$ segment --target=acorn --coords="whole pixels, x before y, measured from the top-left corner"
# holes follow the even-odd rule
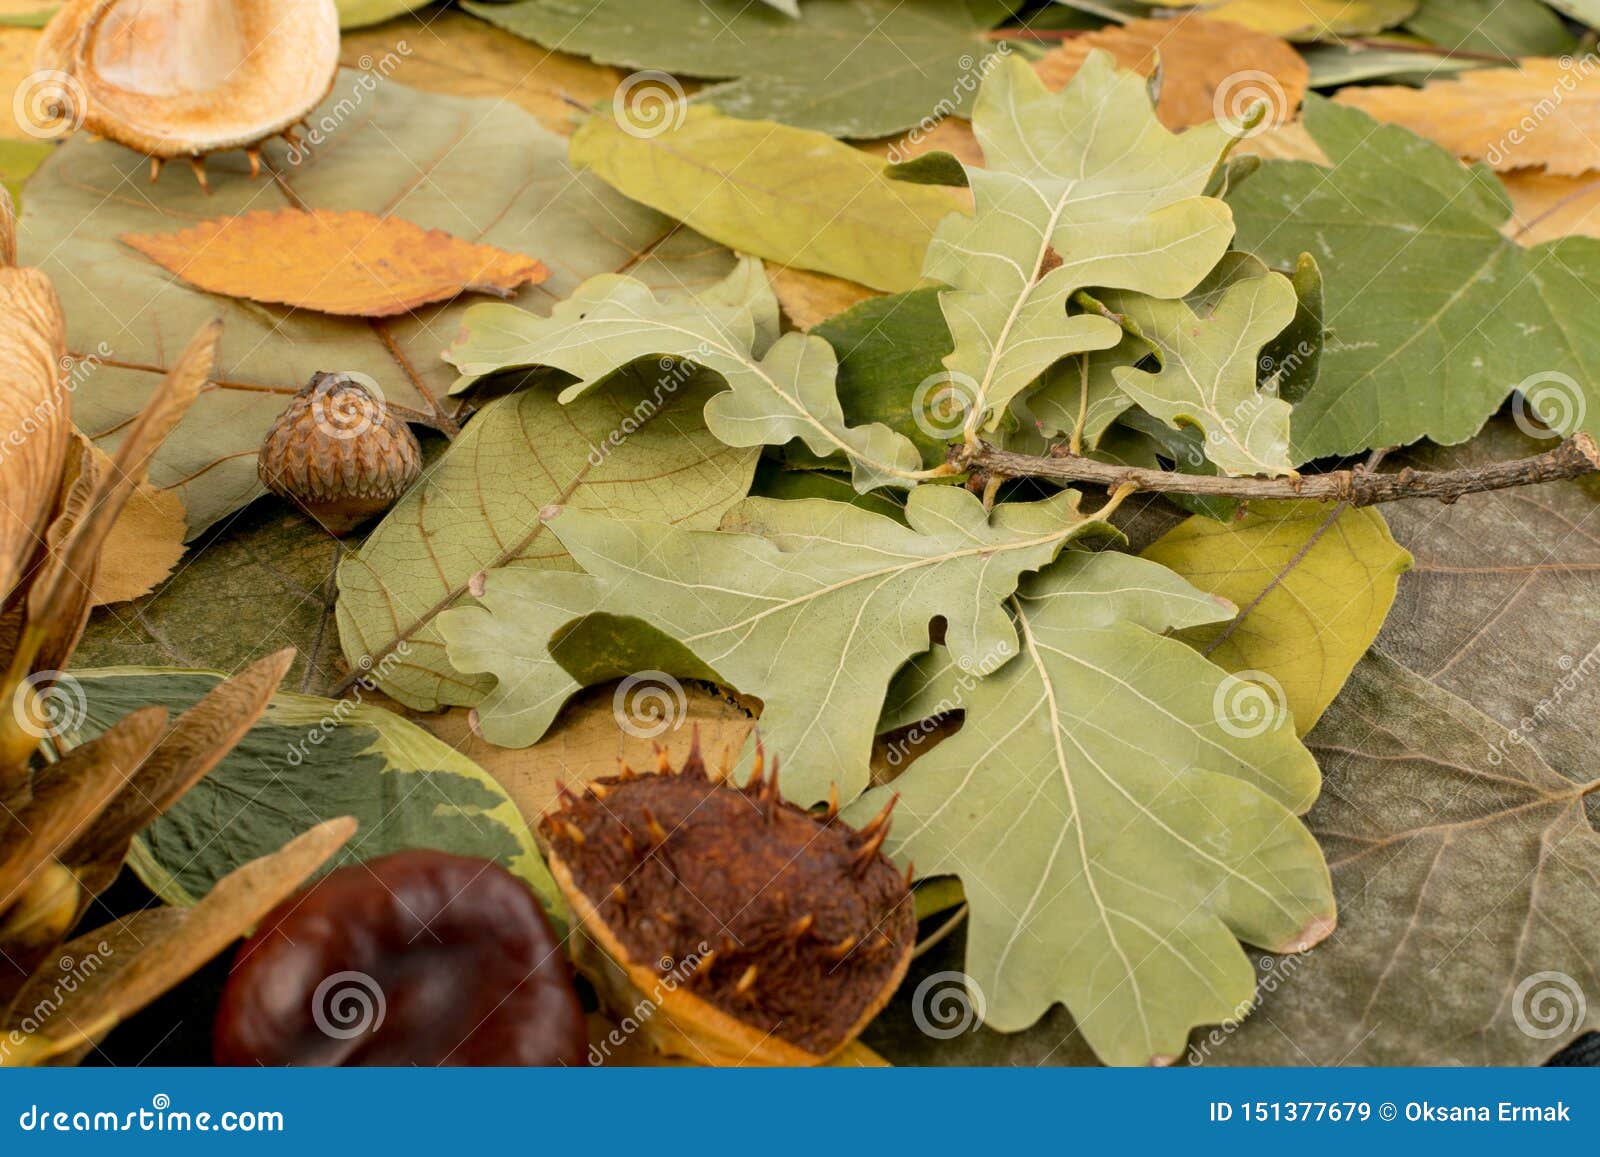
[[[258,477],[271,492],[289,499],[331,533],[342,537],[370,518],[387,510],[421,474],[421,447],[405,423],[390,415],[376,386],[366,384],[358,374],[318,372],[266,432],[258,457]]]
[[[557,807],[540,821],[550,869],[579,921],[571,943],[574,960],[613,1011],[629,1019],[658,1051],[716,1065],[813,1065],[825,1062],[849,1044],[881,1010],[904,978],[915,943],[915,921],[908,879],[882,853],[893,803],[860,830],[839,820],[836,805],[814,814],[780,799],[776,760],[767,774],[759,745],[753,776],[742,789],[728,784],[729,759],[718,774],[709,773],[696,740],[684,764],[675,770],[659,747],[656,772],[641,775],[623,763],[620,775],[593,780],[580,794],[563,788]]]

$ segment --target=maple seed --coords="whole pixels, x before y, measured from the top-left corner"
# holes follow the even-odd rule
[[[903,978],[914,946],[915,922],[906,881],[880,850],[890,825],[887,810],[861,832],[783,801],[779,793],[776,762],[759,756],[758,771],[741,789],[706,769],[697,738],[682,766],[603,779],[604,806],[587,794],[541,820],[551,870],[579,921],[572,941],[574,958],[612,1008],[626,1012],[647,993],[657,1010],[639,1029],[659,1051],[718,1064],[812,1065],[826,1060],[848,1044],[882,1008]],[[653,844],[638,855],[646,833]]]
[[[343,536],[368,519],[387,510],[421,473],[420,445],[405,424],[388,413],[380,398],[349,374],[318,372],[273,424],[263,441],[258,460],[258,476],[267,489],[292,501],[332,534]]]

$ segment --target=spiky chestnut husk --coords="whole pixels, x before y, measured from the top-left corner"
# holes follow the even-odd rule
[[[343,535],[370,518],[387,510],[420,475],[421,448],[406,424],[390,415],[380,399],[349,374],[318,372],[275,421],[263,441],[258,460],[258,477],[269,490],[289,499],[335,535]]]
[[[881,852],[893,803],[859,831],[839,820],[835,805],[817,816],[780,799],[776,761],[765,775],[759,750],[754,775],[742,790],[707,772],[697,739],[683,766],[675,771],[663,752],[655,774],[638,774],[624,764],[620,775],[595,780],[579,795],[563,789],[558,807],[540,821],[552,871],[580,921],[573,955],[615,1011],[635,1014],[642,998],[653,1006],[640,1028],[660,1051],[715,1064],[820,1064],[853,1040],[891,997],[906,973],[916,936],[908,881]]]

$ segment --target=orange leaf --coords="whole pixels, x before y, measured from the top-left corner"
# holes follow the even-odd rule
[[[1185,16],[1175,20],[1135,20],[1075,37],[1037,61],[1034,67],[1049,88],[1060,89],[1071,79],[1092,49],[1109,50],[1119,66],[1150,76],[1159,58],[1164,73],[1156,114],[1167,128],[1178,129],[1221,118],[1240,118],[1254,100],[1269,104],[1268,123],[1283,122],[1293,115],[1307,89],[1310,68],[1284,39],[1224,21]]]
[[[208,292],[348,316],[369,317],[392,316],[469,291],[509,297],[519,285],[542,282],[549,274],[542,262],[494,247],[464,241],[439,230],[427,230],[405,220],[358,211],[280,209],[215,219],[172,234],[124,234],[120,239],[184,280]]]

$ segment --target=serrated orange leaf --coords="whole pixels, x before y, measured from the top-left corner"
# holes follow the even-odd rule
[[[1484,161],[1499,172],[1538,167],[1554,175],[1573,176],[1600,169],[1600,146],[1593,127],[1600,103],[1591,88],[1593,60],[1526,58],[1515,68],[1477,70],[1454,80],[1432,82],[1419,89],[1402,86],[1348,87],[1335,98],[1382,121],[1399,124],[1452,150],[1463,159]]]
[[[121,240],[189,283],[208,292],[345,316],[380,317],[397,315],[471,291],[508,298],[519,285],[544,282],[549,270],[538,260],[491,246],[464,241],[440,230],[424,229],[404,219],[357,211],[279,209],[219,218],[171,234],[123,234]]]
[[[1231,22],[1187,16],[1172,20],[1135,20],[1074,37],[1035,62],[1035,69],[1051,90],[1060,90],[1074,76],[1091,50],[1109,50],[1119,66],[1150,76],[1159,60],[1163,74],[1156,114],[1164,125],[1175,130],[1217,119],[1241,119],[1253,102],[1264,101],[1269,106],[1268,123],[1286,122],[1293,114],[1308,88],[1309,68],[1303,59],[1284,39]]]

